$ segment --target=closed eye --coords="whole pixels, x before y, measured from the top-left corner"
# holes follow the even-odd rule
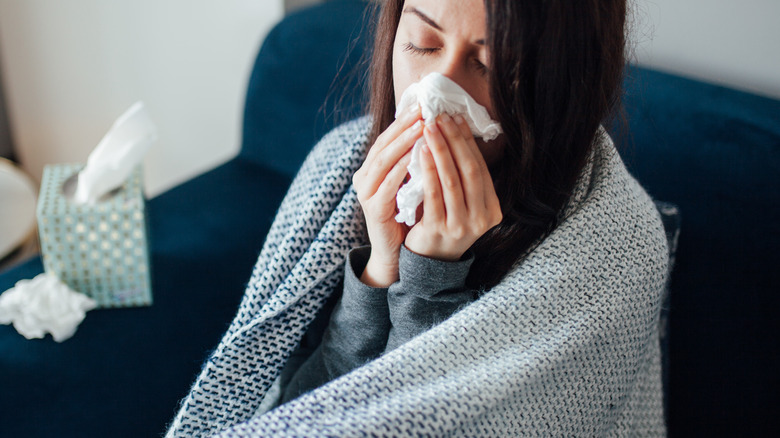
[[[414,45],[413,43],[409,42],[404,45],[404,51],[419,55],[426,55],[434,53],[440,50],[440,48],[421,48]],[[475,68],[479,74],[485,76],[488,70],[486,66],[478,59],[474,59],[473,63]]]
[[[416,46],[410,42],[404,45],[404,51],[407,51],[416,54],[424,55],[433,53],[439,50],[438,48],[421,48]]]
[[[474,63],[476,69],[480,74],[485,75],[487,74],[487,68],[482,62],[475,58]]]

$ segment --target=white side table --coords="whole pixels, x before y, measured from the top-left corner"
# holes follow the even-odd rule
[[[0,271],[21,260],[33,254],[37,248],[35,244],[37,188],[30,177],[10,161],[0,158]]]

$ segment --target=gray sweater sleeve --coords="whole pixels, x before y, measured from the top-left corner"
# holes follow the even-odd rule
[[[342,296],[335,308],[323,336],[321,344],[295,373],[285,389],[281,402],[287,402],[346,373],[395,348],[447,318],[457,310],[474,299],[473,291],[465,289],[464,283],[474,256],[469,256],[458,262],[443,262],[417,255],[402,246],[399,262],[399,280],[388,288],[373,288],[359,281],[370,254],[370,247],[362,247],[351,250],[346,262]]]
[[[390,351],[448,318],[458,310],[475,299],[475,291],[465,288],[465,281],[474,258],[470,251],[457,262],[445,262],[418,255],[402,245],[399,260],[399,280],[390,286],[387,295],[391,328],[384,352]]]
[[[285,390],[281,401],[285,402],[291,400],[344,374],[379,356],[384,350],[390,328],[390,322],[388,314],[387,288],[376,288],[365,285],[359,279],[367,263],[370,252],[369,246],[352,249],[347,257],[343,287],[343,293],[332,313],[320,344],[292,377]]]

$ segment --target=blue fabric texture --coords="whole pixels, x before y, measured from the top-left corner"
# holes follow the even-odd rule
[[[338,124],[362,115],[363,87],[366,82],[366,69],[362,62],[371,41],[365,25],[372,18],[366,13],[365,2],[336,0],[286,17],[284,25],[271,30],[264,44],[262,56],[258,56],[248,86],[245,110],[245,120],[254,122],[244,124],[241,157],[293,177],[313,145],[327,132]]]
[[[258,251],[289,181],[285,176],[251,164],[232,161],[148,201],[154,304],[150,307],[90,311],[74,337],[60,344],[48,337],[42,340],[26,340],[10,326],[0,325],[0,436],[19,437],[159,436],[174,413],[179,400],[186,394],[194,376],[234,314]],[[33,277],[43,271],[38,257],[0,277],[0,292],[12,287],[16,281]]]
[[[654,198],[677,205],[683,218],[670,285],[669,320],[669,431],[672,436],[716,435],[763,436],[780,429],[780,417],[775,415],[778,405],[773,394],[780,393],[780,381],[773,370],[780,369],[780,346],[776,339],[780,324],[771,309],[780,309],[780,270],[776,269],[780,239],[777,229],[780,215],[780,101],[641,68],[632,68],[627,74],[625,103],[630,134],[617,128],[613,132],[627,166]]]

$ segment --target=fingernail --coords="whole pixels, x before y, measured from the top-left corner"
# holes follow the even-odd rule
[[[453,118],[453,119],[458,125],[462,125],[465,121],[465,120],[462,115],[458,114],[456,114]]]
[[[440,116],[440,121],[445,122],[443,123],[448,123],[452,121],[452,118],[447,114],[445,113]]]
[[[421,127],[422,123],[419,119],[417,122],[412,125],[411,129],[414,131],[418,130]]]

